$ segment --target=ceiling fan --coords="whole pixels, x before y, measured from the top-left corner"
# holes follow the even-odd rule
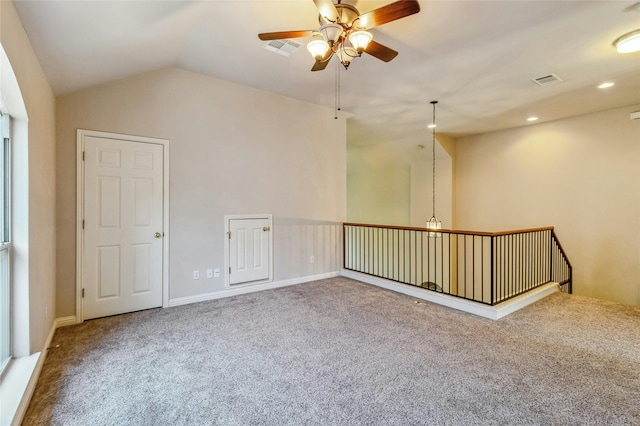
[[[389,62],[397,56],[398,52],[373,40],[373,36],[367,30],[411,15],[420,12],[420,7],[417,0],[399,0],[361,15],[355,6],[345,3],[339,0],[334,4],[332,0],[313,0],[319,11],[320,30],[305,30],[262,33],[257,35],[263,41],[308,37],[313,37],[311,41],[307,44],[307,48],[316,61],[311,70],[316,71],[324,70],[334,55],[338,58],[341,64],[347,69],[352,59],[361,56],[363,52],[367,53],[385,62]]]

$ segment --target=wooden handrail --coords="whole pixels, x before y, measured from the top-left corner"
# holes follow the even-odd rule
[[[436,231],[432,229],[417,227],[396,226],[386,225],[367,224],[344,222],[343,226],[350,226],[365,227],[383,229],[393,229],[415,231],[436,232],[453,234],[464,235],[487,236],[499,236],[519,234],[533,232],[554,230],[553,226],[507,231],[491,232],[471,231],[459,230],[439,229]]]
[[[343,226],[343,264],[345,269],[431,290],[491,305],[502,302],[551,281],[560,281],[561,290],[572,293],[572,268],[552,226],[493,232],[483,232],[462,230],[434,229],[422,227],[398,226],[345,222]],[[431,244],[429,239],[424,247],[424,238],[437,233],[441,244]],[[489,280],[485,270],[488,264],[490,268]],[[476,264],[480,269],[480,273],[476,274]],[[476,293],[478,283],[482,290]],[[485,247],[490,239],[490,248]],[[467,260],[468,255],[472,260],[470,264]],[[525,256],[534,260],[526,261]],[[436,284],[439,276],[440,284]]]

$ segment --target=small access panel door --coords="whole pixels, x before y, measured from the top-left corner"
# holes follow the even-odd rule
[[[229,219],[228,233],[229,231],[229,284],[233,285],[261,281],[267,281],[271,279],[271,219],[266,217],[253,218]]]

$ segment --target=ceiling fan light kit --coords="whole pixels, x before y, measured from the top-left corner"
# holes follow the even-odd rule
[[[337,57],[340,62],[346,69],[354,58],[366,53],[383,61],[388,62],[397,56],[398,52],[379,43],[373,41],[373,35],[367,30],[411,15],[420,12],[420,7],[417,0],[399,0],[368,12],[361,14],[353,5],[343,3],[339,0],[335,3],[331,0],[313,0],[319,11],[319,22],[321,26],[318,30],[304,30],[261,33],[257,36],[262,40],[281,40],[291,38],[314,37],[307,45],[307,49],[315,60],[312,71],[324,70],[333,56]]]
[[[357,31],[351,31],[348,36],[349,41],[353,47],[358,53],[360,55],[362,54],[370,42],[373,38],[372,34],[367,31],[363,30],[359,30]]]
[[[336,53],[336,55],[340,61],[343,66],[347,69],[351,62],[353,58],[357,57],[358,55],[357,51],[353,47],[347,46],[341,46]]]
[[[320,33],[324,38],[330,46],[333,46],[338,39],[339,39],[341,35],[343,30],[341,26],[336,24],[324,24],[320,29]]]
[[[325,55],[330,48],[328,43],[323,39],[315,39],[307,44],[307,48],[311,55],[317,60],[321,60]]]
[[[640,29],[637,29],[621,36],[612,43],[619,53],[630,53],[640,51]]]

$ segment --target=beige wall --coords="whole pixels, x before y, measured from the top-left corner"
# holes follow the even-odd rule
[[[457,226],[462,229],[492,231],[553,225],[573,265],[575,294],[640,305],[640,120],[630,121],[629,113],[640,109],[637,105],[553,122],[459,139],[457,143]]]
[[[347,150],[347,184],[348,222],[388,225],[424,227],[427,221],[432,215],[432,155],[431,142],[420,141],[426,147],[419,149],[415,144],[392,141],[368,145],[350,138],[348,143],[354,145]],[[455,156],[455,144],[445,136],[446,146],[439,144],[439,136],[436,147],[436,215],[442,222],[444,228],[451,229],[453,225],[453,168],[456,160],[450,154],[451,149]]]
[[[395,225],[408,226],[410,221],[410,192],[411,172],[409,166],[393,165],[387,165],[379,168],[349,170],[347,175],[348,189],[348,221],[356,223],[366,223],[384,225]],[[357,155],[350,151],[350,155]]]
[[[426,227],[426,221],[432,217],[433,213],[433,165],[431,161],[412,161],[410,165],[411,178],[410,183],[410,201],[409,205],[410,217],[409,225],[413,227]],[[435,215],[442,223],[442,227],[446,229],[452,229],[452,219],[453,215],[452,206],[452,159],[444,155],[437,158],[436,171],[436,206]]]
[[[55,234],[55,99],[12,3],[8,1],[0,1],[0,41],[10,65],[3,63],[2,76],[2,92],[11,114],[16,116],[13,138],[14,151],[19,157],[13,171],[19,175],[18,183],[21,194],[15,194],[21,209],[14,216],[14,226],[20,226],[16,236],[19,240],[14,256],[20,263],[14,273],[18,274],[20,288],[14,289],[14,296],[20,296],[26,284],[28,291],[24,296],[29,307],[28,318],[21,318],[21,322],[27,321],[29,333],[29,348],[14,347],[19,355],[40,351],[48,335],[56,315],[55,308]],[[14,75],[19,89],[18,94],[10,86]],[[23,102],[24,109],[16,103]]]
[[[274,215],[274,280],[283,280],[339,270],[340,239],[335,236],[346,216],[346,125],[344,119],[334,120],[332,110],[178,69],[173,68],[158,71],[94,87],[61,97],[57,99],[58,245],[58,308],[61,315],[73,315],[75,311],[76,128],[170,139],[170,298],[195,296],[224,289],[224,279],[203,279],[205,268],[224,268],[224,214],[270,213]],[[192,280],[192,270],[201,270],[201,280]],[[315,264],[310,264],[309,255],[315,255]]]
[[[437,140],[438,142],[446,152],[450,158],[451,174],[450,172],[451,180],[450,185],[451,197],[450,201],[451,205],[451,229],[460,229],[457,224],[456,220],[457,220],[455,213],[457,207],[456,204],[456,187],[457,165],[456,161],[457,157],[457,144],[455,139],[448,135],[441,133],[437,135]]]

